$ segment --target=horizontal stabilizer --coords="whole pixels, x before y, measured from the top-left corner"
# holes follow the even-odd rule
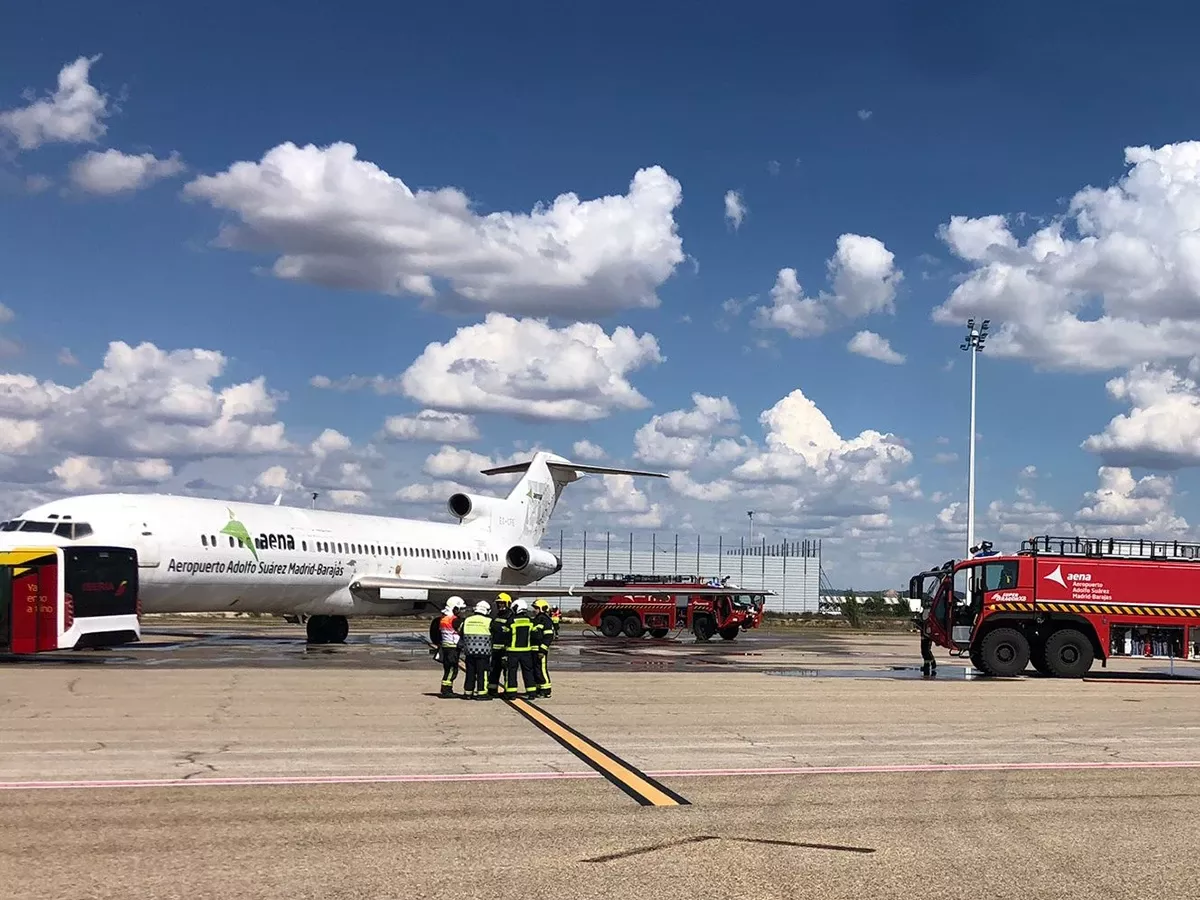
[[[548,458],[545,463],[551,471],[555,470],[572,471],[579,474],[624,475],[648,477],[668,478],[668,474],[642,470],[601,466],[573,462],[560,458]],[[532,465],[532,461],[517,463],[481,470],[481,474],[489,475],[512,474],[526,471]]]

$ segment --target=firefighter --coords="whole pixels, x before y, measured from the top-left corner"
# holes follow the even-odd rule
[[[440,618],[435,620],[435,627],[431,625],[431,638],[436,633],[435,644],[439,647],[438,656],[443,664],[443,676],[441,684],[441,696],[449,697],[454,695],[453,684],[458,672],[460,634],[458,629],[459,611],[465,609],[465,602],[461,597],[453,596],[448,599]]]
[[[468,699],[487,700],[492,699],[488,692],[488,675],[491,662],[492,646],[491,630],[493,621],[490,615],[490,604],[486,601],[479,601],[474,608],[474,613],[461,620],[460,631],[462,638],[461,648],[466,660],[465,691],[464,697]]]
[[[553,626],[553,633],[556,639],[558,637],[561,618],[561,612],[560,607],[556,606],[550,610],[550,616]]]
[[[541,645],[541,626],[529,615],[529,602],[523,598],[515,601],[512,605],[512,613],[507,624],[508,632],[508,642],[506,647],[507,675],[506,694],[510,696],[536,696],[538,691],[534,668],[534,648]],[[524,691],[517,687],[518,669],[520,670]]]
[[[540,641],[534,650],[535,675],[538,686],[537,697],[551,698],[551,683],[548,667],[548,657],[550,646],[556,635],[556,626],[550,613],[549,603],[544,599],[538,598],[533,605],[536,612],[533,619],[535,627],[539,629]]]
[[[492,625],[492,648],[491,669],[489,675],[489,691],[493,694],[500,694],[504,693],[505,649],[507,642],[507,621],[509,617],[512,598],[508,593],[501,592],[493,604],[494,613]]]

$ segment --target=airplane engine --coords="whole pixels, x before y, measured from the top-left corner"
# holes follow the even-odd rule
[[[521,545],[515,545],[508,550],[505,559],[506,565],[511,569],[527,575],[534,580],[556,573],[561,569],[562,562],[555,554],[540,548],[528,548]]]
[[[485,496],[478,496],[465,493],[455,493],[447,500],[447,507],[450,513],[464,523],[488,516],[502,501],[497,498]]]

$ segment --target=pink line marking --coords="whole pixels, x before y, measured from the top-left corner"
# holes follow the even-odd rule
[[[553,772],[400,775],[246,777],[238,778],[27,781],[0,782],[0,790],[14,791],[25,790],[176,787],[295,786],[365,784],[533,781],[592,779],[601,777],[595,771]],[[1200,768],[1200,761],[1147,761],[1143,762],[1035,762],[956,764],[917,764],[728,769],[706,769],[647,772],[653,778],[699,778],[710,777],[881,774],[936,772],[1106,770]]]

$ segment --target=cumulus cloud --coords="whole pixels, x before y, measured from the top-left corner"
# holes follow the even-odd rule
[[[632,528],[657,528],[663,525],[668,510],[658,503],[652,503],[644,492],[637,487],[632,476],[624,475],[602,476],[602,492],[586,504],[585,510],[604,514],[610,520],[614,517],[618,524]]]
[[[56,90],[49,96],[37,99],[27,93],[28,106],[0,112],[0,129],[10,134],[22,150],[32,150],[49,143],[94,143],[105,134],[107,127],[103,121],[109,114],[107,95],[101,93],[89,81],[90,67],[102,57],[80,57],[63,67],[58,74]]]
[[[25,374],[0,373],[0,454],[25,457],[48,453],[115,459],[159,458],[176,461],[212,456],[238,456],[289,451],[283,424],[274,420],[278,397],[267,389],[264,377],[218,389],[212,383],[223,374],[227,359],[218,351],[195,349],[165,351],[148,342],[135,347],[123,342],[110,343],[102,367],[77,386],[66,386]]]
[[[572,449],[572,454],[574,458],[586,461],[594,461],[603,460],[607,455],[603,448],[588,440],[581,440],[575,442]]]
[[[725,396],[715,397],[693,392],[691,409],[673,411],[653,416],[649,422],[639,428],[634,436],[636,458],[646,463],[666,465],[676,468],[687,468],[714,452],[714,439],[720,436],[736,435],[739,416],[736,406]]]
[[[259,162],[239,161],[217,175],[200,176],[187,185],[184,194],[231,213],[235,220],[223,226],[217,243],[225,248],[279,253],[272,270],[277,277],[420,298],[437,307],[536,315],[599,316],[625,309],[658,307],[657,289],[685,258],[673,214],[683,198],[679,183],[659,166],[638,170],[625,193],[586,200],[567,192],[527,213],[476,211],[467,195],[455,188],[412,191],[402,180],[357,157],[357,147],[347,143],[299,147],[289,142],[269,150]]]
[[[885,486],[896,472],[914,461],[911,452],[892,435],[868,429],[849,441],[838,435],[827,417],[800,389],[796,389],[760,416],[766,435],[766,449],[734,468],[733,477],[742,481],[780,483],[813,477],[832,484],[841,482]]]
[[[748,211],[741,193],[735,190],[728,190],[724,196],[725,221],[735,230],[739,229]]]
[[[867,430],[848,440],[838,435],[827,418],[803,392],[797,389],[759,416],[766,440],[760,445],[745,435],[723,438],[710,445],[702,435],[715,428],[736,435],[734,408],[722,410],[716,401],[725,398],[709,398],[707,423],[704,419],[705,406],[697,397],[695,410],[681,411],[675,422],[659,423],[641,433],[656,437],[654,444],[645,439],[642,456],[654,456],[674,467],[667,486],[681,497],[717,505],[737,500],[739,507],[749,502],[757,512],[755,521],[767,525],[802,525],[812,533],[837,534],[865,533],[889,526],[893,498],[908,500],[921,497],[918,478],[903,479],[902,472],[913,460],[912,454],[892,435]]]
[[[856,333],[846,347],[850,352],[885,363],[895,365],[903,364],[907,358],[891,347],[889,340],[871,331],[864,330]]]
[[[873,114],[872,110],[866,109],[860,109],[857,111],[857,115],[860,120],[865,121],[869,119]]]
[[[387,418],[384,425],[384,430],[387,437],[402,441],[431,442],[446,444],[469,442],[478,440],[481,435],[472,416],[462,414],[441,412],[433,410],[422,410],[414,416],[392,416]]]
[[[166,459],[104,460],[86,456],[70,456],[50,469],[62,489],[71,493],[95,491],[112,487],[145,486],[161,484],[175,475],[173,466]]]
[[[334,506],[364,508],[379,506],[375,494],[376,484],[366,469],[379,463],[379,458],[372,447],[356,447],[349,437],[336,429],[326,428],[304,447],[297,447],[286,464],[277,463],[260,472],[249,485],[235,487],[234,494],[241,499],[271,501],[280,495],[316,493]]]
[[[91,151],[71,163],[69,170],[70,179],[75,186],[89,193],[101,195],[111,195],[141,190],[160,180],[182,173],[185,167],[178,154],[173,152],[167,159],[159,159],[151,153],[136,155],[126,154],[113,148],[102,152]]]
[[[1130,412],[1113,418],[1103,432],[1089,436],[1082,444],[1083,449],[1100,455],[1108,465],[1144,467],[1170,470],[1200,464],[1200,391],[1196,382],[1171,368],[1142,364],[1125,375],[1107,381],[1107,390],[1115,400],[1127,402],[1132,408]]]
[[[760,327],[778,328],[797,338],[822,335],[832,327],[836,318],[851,320],[882,312],[893,313],[896,293],[903,279],[903,272],[896,268],[894,255],[876,238],[847,233],[838,238],[836,252],[826,263],[832,290],[815,297],[806,296],[794,269],[785,267],[778,272],[775,285],[771,291],[771,305],[757,307],[754,323]]]
[[[576,323],[557,330],[541,319],[517,319],[494,313],[478,324],[460,328],[448,342],[430,344],[399,379],[405,395],[433,409],[464,413],[499,412],[527,419],[584,421],[602,418],[618,410],[635,410],[647,407],[650,403],[628,380],[629,373],[663,360],[656,338],[650,334],[639,335],[624,325],[608,334],[595,323]]]
[[[488,476],[481,474],[481,470],[527,461],[535,451],[518,451],[508,456],[495,458],[460,448],[445,445],[425,460],[423,467],[424,473],[435,478],[462,484],[482,486],[513,485],[521,476],[520,472]]]
[[[1083,526],[1102,526],[1106,535],[1177,537],[1188,531],[1188,522],[1174,513],[1173,506],[1174,482],[1170,477],[1151,475],[1136,480],[1128,468],[1107,466],[1098,469],[1099,484],[1096,490],[1084,495],[1089,504],[1080,509],[1076,515],[1077,521]],[[1095,528],[1088,527],[1089,531],[1094,533]]]
[[[1200,340],[1200,140],[1153,147],[1126,147],[1124,176],[1107,188],[1085,187],[1073,195],[1066,212],[1020,241],[1005,216],[953,217],[940,230],[941,239],[970,269],[946,301],[933,312],[935,321],[958,325],[970,315],[991,317],[1003,323],[990,346],[995,355],[1029,359],[1040,367],[1094,372],[1192,357]]]

